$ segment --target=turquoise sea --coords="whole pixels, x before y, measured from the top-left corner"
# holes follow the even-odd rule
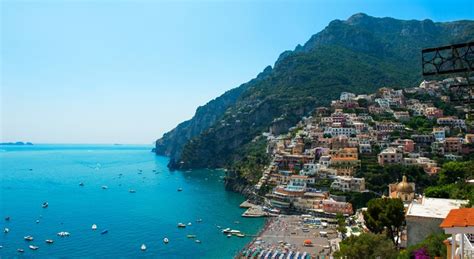
[[[167,167],[168,158],[154,155],[150,146],[110,145],[35,145],[31,146],[0,146],[0,202],[1,230],[9,228],[9,233],[0,233],[0,257],[71,258],[85,257],[120,258],[140,257],[179,258],[232,258],[251,238],[226,237],[218,227],[238,229],[245,233],[254,234],[263,226],[264,220],[241,218],[243,211],[238,206],[244,199],[241,195],[226,191],[222,179],[224,172],[217,170],[169,171]],[[60,237],[55,234],[61,231],[71,232],[69,237]],[[184,228],[176,228],[179,222],[193,224]],[[29,234],[35,239],[29,243],[22,238]],[[187,237],[188,233],[196,236],[201,243]],[[28,245],[37,245],[39,250],[29,250]],[[45,239],[54,239],[54,244],[46,244]],[[144,252],[139,248],[144,243],[148,249]],[[92,231],[91,225],[96,223],[99,229]],[[48,201],[49,206],[42,209],[42,203]],[[169,240],[168,245],[162,242],[166,236]],[[24,249],[24,253],[17,252],[18,247]],[[108,230],[107,234],[100,234],[104,230]],[[130,189],[137,191],[130,194]],[[102,189],[104,185],[109,189]]]

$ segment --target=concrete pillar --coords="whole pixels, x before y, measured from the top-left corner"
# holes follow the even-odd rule
[[[460,258],[463,259],[464,259],[464,234],[459,234],[461,240],[460,241]]]
[[[451,259],[455,259],[456,242],[456,234],[452,234],[451,247]]]

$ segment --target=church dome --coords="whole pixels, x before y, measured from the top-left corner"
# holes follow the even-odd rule
[[[407,181],[407,180],[406,176],[403,176],[402,181],[403,182],[398,183],[397,186],[397,192],[404,193],[410,193],[414,192],[413,188]]]

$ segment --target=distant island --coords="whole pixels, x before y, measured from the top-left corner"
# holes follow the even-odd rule
[[[20,145],[18,146],[25,145],[34,145],[30,142],[1,142],[0,145]]]

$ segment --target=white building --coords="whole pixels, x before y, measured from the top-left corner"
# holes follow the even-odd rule
[[[360,178],[348,177],[337,176],[334,182],[332,182],[331,187],[331,188],[345,192],[347,191],[360,192],[365,191],[365,180],[364,178]]]

